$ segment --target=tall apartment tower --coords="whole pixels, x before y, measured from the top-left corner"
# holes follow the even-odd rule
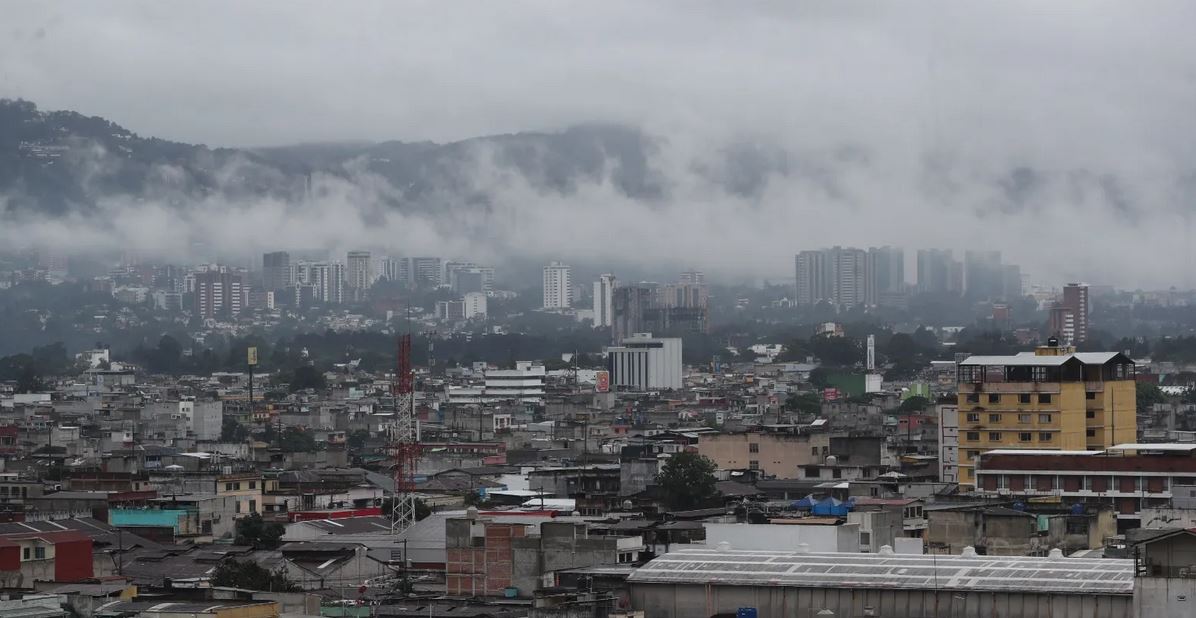
[[[612,296],[612,322],[611,326],[612,338],[613,342],[619,342],[635,333],[644,332],[647,322],[648,314],[652,312],[655,293],[655,287],[648,284],[627,285],[615,287]]]
[[[238,271],[226,266],[220,266],[194,274],[194,312],[203,319],[238,315],[246,305],[248,289],[244,272]]]
[[[878,305],[881,295],[905,292],[905,271],[904,250],[898,247],[884,246],[869,248],[867,253],[865,294],[867,305]]]
[[[593,285],[593,294],[594,327],[599,328],[610,328],[613,324],[613,294],[616,287],[616,279],[614,274],[601,274],[599,278]]]
[[[1070,283],[1064,286],[1061,305],[1072,313],[1074,326],[1074,343],[1082,343],[1087,340],[1088,328],[1088,316],[1090,311],[1089,300],[1089,285],[1082,283]]]
[[[571,267],[561,262],[554,261],[543,268],[543,308],[551,310],[570,308],[572,301],[572,290]]]
[[[356,291],[366,290],[374,284],[374,269],[370,251],[349,251],[347,257],[346,285]]]
[[[290,257],[287,252],[280,251],[263,254],[263,287],[266,292],[284,289],[292,284],[291,278]]]
[[[316,301],[328,304],[344,304],[346,295],[345,290],[346,269],[344,264],[334,262],[326,263],[312,264],[309,269],[309,283],[315,287],[314,293]]]
[[[824,251],[809,250],[798,253],[795,257],[796,275],[796,303],[803,305],[811,305],[828,300],[832,297],[833,286],[830,280],[831,269],[827,263],[827,256]]]
[[[1118,352],[1075,353],[1074,348],[1053,344],[1010,356],[971,356],[958,363],[958,416],[959,484],[975,485],[975,465],[981,453],[995,449],[1104,450],[1118,444],[1137,442],[1135,365],[1133,360]]]

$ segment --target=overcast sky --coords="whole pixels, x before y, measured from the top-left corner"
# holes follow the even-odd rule
[[[789,150],[814,151],[858,144],[874,162],[854,196],[865,205],[830,225],[831,234],[814,233],[775,250],[778,256],[812,243],[879,244],[899,225],[924,245],[957,240],[1001,249],[994,229],[1037,270],[1059,277],[1085,276],[1100,244],[1184,243],[1186,196],[1177,196],[1176,179],[1195,177],[1196,134],[1192,119],[1196,104],[1196,2],[1007,1],[993,2],[445,2],[56,2],[8,0],[0,27],[0,96],[29,98],[45,109],[70,109],[109,118],[141,134],[212,145],[243,146],[330,140],[443,140],[593,122],[626,122],[667,138],[688,158],[725,139],[765,139]],[[1044,210],[1006,222],[1006,211],[984,212],[987,181],[1021,165],[1050,173],[1116,176],[1131,207],[1129,214],[1108,200],[1061,190]],[[949,170],[950,190],[975,199],[947,213],[920,205],[942,187],[927,187],[920,171],[930,161]],[[796,196],[781,182],[766,194],[768,205],[780,214]],[[1053,240],[1084,254],[1068,264],[1050,264],[1060,251],[1041,246]],[[1149,279],[1149,270],[1120,264],[1118,284]],[[739,232],[749,248],[754,233],[747,227]],[[1175,269],[1157,282],[1182,275]]]

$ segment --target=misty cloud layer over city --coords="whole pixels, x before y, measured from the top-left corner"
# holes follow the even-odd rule
[[[0,44],[0,97],[28,99],[44,110],[68,110],[106,118],[144,137],[248,149],[311,142],[451,141],[518,132],[558,132],[574,126],[625,127],[638,137],[624,152],[607,152],[564,181],[526,172],[553,168],[550,162],[512,166],[511,151],[535,161],[537,141],[513,151],[479,139],[460,146],[453,174],[438,173],[418,195],[358,158],[312,174],[312,190],[295,199],[220,191],[203,198],[180,190],[175,162],[156,166],[156,183],[141,195],[104,195],[91,210],[49,214],[0,206],[0,242],[171,253],[203,243],[214,250],[249,255],[276,248],[367,248],[407,255],[432,254],[499,262],[508,258],[677,263],[702,268],[714,277],[791,278],[794,252],[833,244],[1000,249],[1036,283],[1080,279],[1129,287],[1191,285],[1190,217],[1196,197],[1196,133],[1188,119],[1196,101],[1196,42],[1184,32],[1196,19],[1191,3],[1018,2],[966,7],[950,2],[904,5],[598,3],[564,9],[552,3],[189,4],[123,3],[64,7],[30,2],[9,5]],[[249,156],[220,164],[219,182],[235,186],[247,173],[276,174],[275,169]],[[120,151],[98,150],[80,168],[102,173],[121,158]],[[1144,246],[1165,259],[1141,257]]]

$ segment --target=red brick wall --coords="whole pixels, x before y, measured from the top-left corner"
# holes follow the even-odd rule
[[[512,558],[512,539],[525,536],[525,526],[521,524],[505,524],[485,523],[484,547],[446,548],[446,594],[457,596],[501,596],[511,584],[513,571]]]

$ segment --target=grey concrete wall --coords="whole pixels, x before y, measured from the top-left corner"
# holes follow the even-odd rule
[[[838,618],[873,616],[888,618],[974,618],[979,615],[988,618],[1133,618],[1134,612],[1133,596],[1127,595],[1058,595],[930,590],[839,589],[747,586],[715,586],[632,583],[631,588],[632,607],[653,618],[704,618],[719,614],[734,614],[740,607],[756,607],[760,618],[815,618],[821,610],[830,610]]]
[[[1134,602],[1134,615],[1138,618],[1189,618],[1196,615],[1196,579],[1186,578],[1140,577],[1135,579]]]

